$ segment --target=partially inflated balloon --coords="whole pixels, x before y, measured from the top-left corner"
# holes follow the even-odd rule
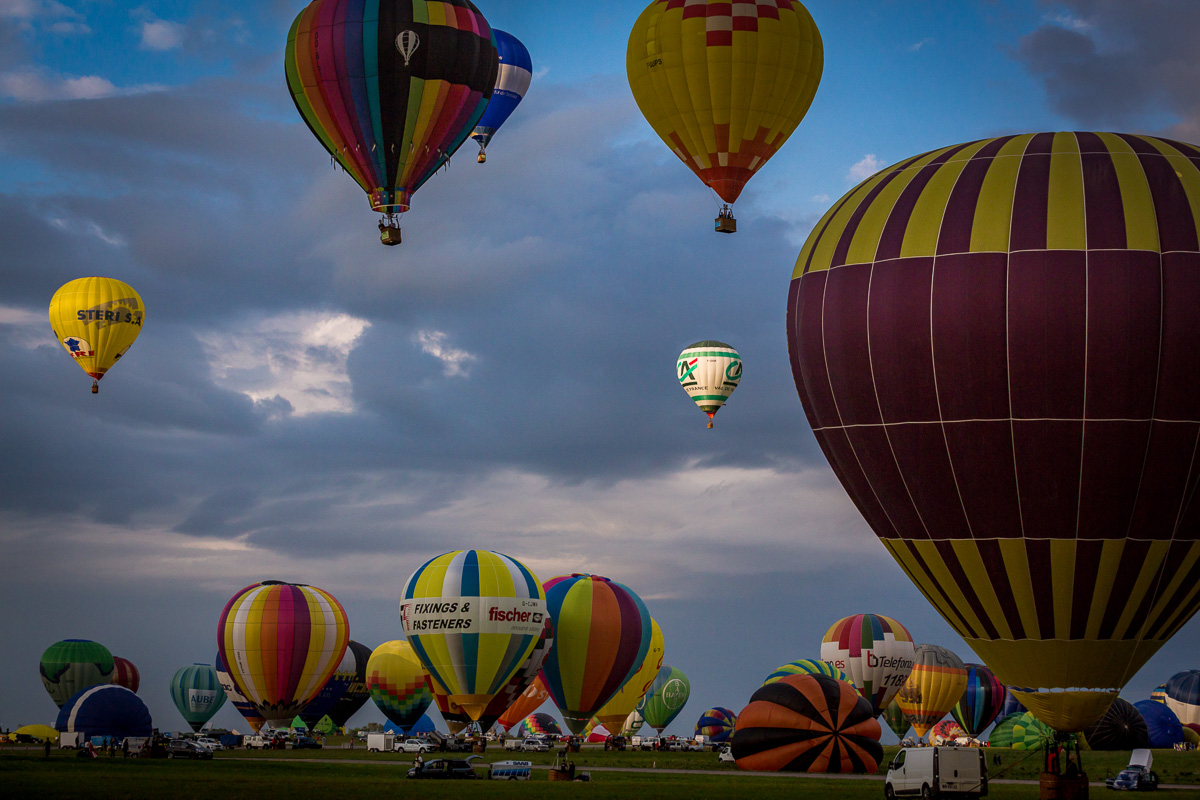
[[[882,717],[884,721],[888,726],[898,737],[903,738],[911,727],[910,723],[897,702],[893,700],[882,713]]]
[[[502,691],[516,672],[525,664],[544,632],[547,609],[545,594],[536,576],[523,564],[505,555],[477,549],[442,554],[418,568],[405,584],[399,609],[406,636],[427,672],[448,691],[448,698],[473,720],[479,720],[496,694]]]
[[[314,698],[308,703],[298,716],[307,728],[314,729],[324,717],[330,716],[332,721],[332,712],[346,693],[358,679],[355,646],[363,647],[352,641],[348,645],[343,658],[329,679]]]
[[[627,42],[627,75],[634,98],[650,125],[669,148],[727,203],[734,203],[748,180],[774,155],[803,119],[816,93],[823,67],[823,47],[820,34],[807,9],[796,0],[749,3],[653,0],[639,16]]]
[[[214,668],[222,689],[233,706],[239,712],[254,731],[258,732],[266,722],[255,706],[240,692],[234,683],[222,659],[220,652],[217,652]]]
[[[173,702],[193,731],[199,731],[217,712],[225,704],[226,696],[220,684],[216,671],[212,666],[204,664],[194,664],[176,671],[170,683],[170,692]]]
[[[778,667],[764,680],[763,685],[777,681],[789,675],[798,674],[823,674],[854,685],[853,681],[840,669],[826,661],[820,660],[801,659]]]
[[[1103,751],[1128,751],[1149,746],[1149,737],[1145,721],[1142,715],[1132,703],[1118,697],[1106,712],[1103,717],[1084,732],[1087,743],[1092,750]]]
[[[967,672],[967,683],[966,688],[960,700],[951,710],[951,714],[966,733],[973,737],[977,736],[994,721],[1002,708],[1007,694],[1005,687],[986,666],[978,664],[966,664]]]
[[[337,728],[344,727],[352,716],[359,711],[370,697],[370,691],[366,684],[366,669],[372,650],[361,643],[351,640],[348,645],[346,653],[335,674],[352,675],[349,684],[327,713]]]
[[[472,132],[492,96],[499,64],[492,32],[485,18],[469,0],[313,0],[296,18],[289,33],[285,57],[286,78],[297,109],[321,144],[369,195],[372,208],[385,214],[407,211],[413,193],[440,169]]]
[[[1133,704],[1142,716],[1146,724],[1150,748],[1169,748],[1183,741],[1182,726],[1177,716],[1167,705],[1148,700],[1142,700]]]
[[[141,332],[145,311],[140,295],[126,283],[115,279],[99,277],[87,277],[74,280],[61,287],[52,297],[49,308],[49,318],[55,337],[87,375],[93,378],[93,392],[98,391],[97,383],[117,361],[124,356]]]
[[[406,730],[424,715],[426,710],[434,699],[428,685],[427,673],[410,645],[406,641],[397,640],[383,643],[374,650],[368,662],[366,683],[373,701],[390,721],[400,728]]]
[[[97,685],[111,683],[114,666],[114,661],[110,651],[102,645],[93,641],[78,639],[67,639],[51,645],[42,655],[39,667],[42,682],[54,702],[61,708],[66,701],[81,690]]]
[[[619,730],[632,711],[637,708],[655,680],[662,666],[665,650],[664,639],[659,625],[651,617],[651,638],[649,648],[639,668],[625,683],[621,688],[596,714],[596,718],[610,730]]]
[[[698,736],[705,736],[715,743],[721,743],[727,741],[731,737],[736,726],[737,718],[736,712],[722,707],[715,707],[704,712],[697,721],[694,732]]]
[[[100,684],[81,690],[68,698],[59,711],[55,726],[58,731],[83,733],[89,736],[110,736],[120,740],[130,737],[149,737],[153,729],[151,716],[144,702],[135,694],[124,687],[110,684]]]
[[[652,627],[649,613],[639,596],[626,586],[603,577],[577,573],[547,580],[545,591],[550,613],[556,624],[556,640],[542,672],[543,678],[569,729],[577,735],[642,664],[650,647]]]
[[[885,546],[939,612],[1005,684],[1048,690],[1018,698],[1058,731],[1080,731],[1102,715],[1122,686],[1200,607],[1193,571],[1200,554],[1200,511],[1194,455],[1200,430],[1200,194],[1200,148],[1144,135],[1077,132],[1012,135],[948,147],[907,159],[867,179],[835,204],[813,230],[795,265],[788,303],[788,339],[795,381],[811,426],[836,475]]]
[[[542,706],[550,697],[549,691],[539,675],[535,680],[497,719],[497,723],[503,730],[507,731],[527,716]]]
[[[876,716],[889,705],[906,681],[913,666],[915,646],[908,630],[894,619],[877,614],[857,614],[840,620],[832,625],[822,638],[820,658],[846,673],[859,691],[871,704]]]
[[[527,736],[557,736],[562,734],[561,728],[553,717],[545,713],[534,713],[522,720],[512,733],[515,739]]]
[[[960,658],[946,648],[935,645],[923,644],[917,647],[914,656],[914,665],[908,679],[896,696],[897,702],[910,721],[918,737],[922,737],[953,708],[962,696],[967,684],[967,670]]]
[[[1200,670],[1188,670],[1175,674],[1165,685],[1165,703],[1175,714],[1182,724],[1200,723]]]
[[[632,736],[637,734],[645,724],[644,719],[638,711],[634,710],[628,716],[621,727],[621,734],[627,736]]]
[[[713,428],[712,419],[739,385],[743,372],[742,360],[737,351],[730,345],[714,340],[692,343],[681,352],[677,360],[677,376],[681,386],[692,400],[709,418],[708,428]]]
[[[1056,737],[1054,731],[1039,720],[1030,711],[1008,716],[996,724],[988,740],[990,747],[1005,747],[1021,751],[1025,751],[1042,749]]]
[[[494,135],[514,111],[528,90],[532,79],[532,63],[528,50],[515,36],[494,28],[493,33],[498,54],[499,66],[498,75],[490,102],[471,135],[481,148],[477,161],[483,164],[486,160],[486,148]]]
[[[135,665],[124,657],[113,656],[114,668],[112,679],[112,684],[123,686],[136,694],[140,684],[140,674]]]
[[[968,736],[967,732],[954,720],[942,720],[932,727],[929,732],[929,742],[932,745],[947,744],[954,744],[957,739]]]
[[[238,691],[255,705],[261,715],[274,727],[286,727],[322,688],[341,662],[349,641],[349,628],[344,609],[333,596],[316,587],[266,580],[242,589],[228,602],[219,619],[217,628],[219,653]]]
[[[647,724],[656,729],[660,735],[682,710],[690,696],[690,681],[680,669],[664,664],[638,707]]]
[[[1167,698],[1166,691],[1166,683],[1159,685],[1156,689],[1151,692],[1150,699],[1152,700],[1165,703]]]

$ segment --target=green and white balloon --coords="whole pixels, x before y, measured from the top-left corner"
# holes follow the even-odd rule
[[[689,396],[709,418],[708,429],[713,427],[712,419],[737,387],[742,376],[742,360],[738,352],[730,345],[714,340],[706,340],[691,344],[678,356],[677,375],[681,386]]]

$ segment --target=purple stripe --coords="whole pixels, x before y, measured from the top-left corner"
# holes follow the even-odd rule
[[[1127,608],[1134,585],[1140,576],[1140,572],[1150,546],[1149,542],[1131,539],[1126,541],[1121,556],[1123,564],[1136,565],[1136,567],[1118,570],[1107,595],[1105,612],[1098,635],[1101,640],[1113,638],[1117,624]]]
[[[815,432],[816,439],[831,467],[860,512],[877,536],[884,538],[898,538],[899,532],[877,499],[869,481],[855,455],[854,449],[844,429],[838,428]]]
[[[1013,435],[1011,423],[1005,419],[948,424],[941,426],[972,534],[977,541],[995,538],[1020,538],[1023,533],[1013,457]],[[990,457],[980,458],[979,453],[989,453]]]
[[[994,163],[994,159],[1001,148],[1015,137],[1005,136],[993,140],[980,149],[964,168],[952,190],[943,220],[936,251],[939,255],[969,252],[976,208],[985,178]]]
[[[1159,140],[1168,144],[1173,147],[1199,167],[1200,167],[1200,149],[1194,145],[1160,137]]]
[[[983,565],[989,577],[989,582],[1011,631],[1013,640],[1023,639],[1026,635],[998,540],[993,539],[977,539],[976,543]]]
[[[836,402],[841,424],[850,425],[875,424],[882,422],[872,379],[867,320],[868,295],[871,278],[871,265],[854,264],[828,271],[823,299],[822,322],[824,353],[832,395]]]
[[[1023,521],[1024,536],[1032,538],[1075,539],[1078,521],[1079,484],[1083,426],[1079,421],[1017,421],[1012,422],[1015,455]]]
[[[1089,615],[1093,605],[1093,591],[1096,587],[1096,576],[1098,575],[1104,543],[1100,541],[1080,541],[1076,543],[1074,577],[1072,591],[1070,634],[1071,640],[1081,640],[1086,638],[1086,632]]]
[[[888,437],[900,472],[907,480],[908,491],[928,528],[930,537],[936,540],[957,539],[970,539],[972,535],[965,516],[941,425],[936,424],[894,426],[888,429]]]
[[[940,420],[933,366],[930,305],[934,257],[927,256],[902,259],[876,264],[871,275],[868,305],[868,328],[871,368],[882,419],[886,422],[927,422]]]
[[[879,182],[866,196],[852,214],[837,243],[830,266],[840,266],[846,263],[847,254],[854,236],[858,229],[864,215],[871,207],[880,193],[907,168],[924,156],[917,156],[896,167]]]
[[[972,630],[956,608],[956,600],[953,601],[941,587],[939,581],[934,578],[925,560],[911,541],[901,539],[900,544],[908,549],[910,558],[915,562],[920,570],[920,580],[914,581],[919,589],[936,608],[943,612],[943,616],[951,615],[946,620],[962,635]],[[924,586],[932,586],[940,602],[926,592]]]
[[[924,166],[902,192],[892,209],[883,231],[875,258],[878,261],[899,257],[904,237],[914,208],[925,188],[936,172],[952,157],[975,142],[969,142],[951,148]]]
[[[822,309],[824,292],[829,270],[807,273],[793,280],[789,289],[788,326],[788,346],[797,390],[804,401],[803,406],[812,429],[839,425],[840,421],[834,401],[824,358],[824,340],[822,324]]]
[[[1087,248],[1092,250],[1126,249],[1127,243],[1124,204],[1119,182],[1111,155],[1098,135],[1092,133],[1080,132],[1074,134],[1079,142],[1083,175],[1086,214]]]
[[[1036,614],[1039,626],[1039,639],[1046,640],[1057,638],[1058,633],[1055,629],[1054,618],[1054,590],[1049,541],[1044,539],[1026,539],[1025,544]]]
[[[980,601],[955,552],[951,542],[942,540],[934,543],[960,594],[974,613],[983,626],[982,632],[969,628],[976,637],[995,640],[999,638],[999,633],[990,617]]]
[[[828,231],[829,227],[838,216],[841,211],[842,207],[849,203],[856,191],[852,190],[837,203],[835,210],[828,218],[825,222],[820,232],[813,241],[813,246],[805,263],[805,267],[801,275],[807,275],[810,271],[813,259],[821,242]]]
[[[1164,640],[1168,638],[1167,625],[1178,614],[1180,619],[1186,622],[1200,607],[1200,597],[1194,597],[1188,603],[1188,596],[1195,588],[1197,581],[1200,581],[1200,560],[1192,565],[1177,589],[1163,606],[1163,611],[1147,625],[1146,638],[1152,640]],[[1168,574],[1164,575],[1160,587],[1165,588],[1180,574],[1178,569],[1191,546],[1191,542],[1173,542],[1167,555]],[[1184,623],[1178,622],[1176,627]]]
[[[1135,150],[1147,179],[1154,204],[1160,240],[1160,250],[1165,252],[1176,251],[1195,252],[1200,249],[1200,242],[1190,203],[1179,176],[1167,158],[1143,138],[1130,135],[1121,135],[1122,139]]]
[[[913,504],[908,487],[898,467],[889,442],[887,431],[880,425],[846,428],[845,433],[875,495],[888,513],[888,517],[900,536],[906,539],[923,540],[930,538],[926,529]]]
[[[304,671],[304,666],[308,657],[311,635],[311,621],[307,604],[307,599],[302,589],[297,586],[291,585],[285,587],[281,597],[281,620],[290,620],[293,626],[291,658],[285,691],[279,699],[284,702],[289,701],[303,703],[307,698],[297,696]],[[286,615],[282,614],[285,596],[291,612]]]
[[[1020,166],[1014,194],[1012,229],[1010,240],[1010,251],[1046,249],[1047,237],[1047,217],[1050,165],[1050,154],[1054,137],[1054,133],[1041,133],[1032,137],[1027,146]]]

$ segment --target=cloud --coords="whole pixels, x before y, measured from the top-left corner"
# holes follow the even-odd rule
[[[425,330],[420,330],[413,336],[423,352],[436,358],[443,363],[443,374],[447,377],[467,377],[469,364],[476,360],[476,356],[464,350],[445,345],[446,335],[443,331]]]
[[[933,37],[928,37],[911,45],[906,49],[910,52],[918,52],[926,45],[931,43],[934,41]]]
[[[182,24],[162,20],[154,19],[142,21],[140,28],[141,47],[148,50],[157,51],[167,51],[180,48],[183,44],[186,28]]]
[[[27,67],[20,70],[0,73],[0,96],[24,102],[42,102],[64,100],[92,100],[124,95],[138,94],[159,91],[164,87],[158,85],[144,85],[125,87],[118,87],[109,80],[98,75],[78,76],[63,76],[50,71],[33,67]]]
[[[851,166],[846,176],[846,181],[856,183],[866,179],[873,175],[877,172],[884,166],[875,154],[867,154],[862,159]]]

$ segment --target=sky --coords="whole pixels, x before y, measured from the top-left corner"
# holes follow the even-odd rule
[[[527,44],[536,72],[527,96],[477,166],[469,144],[415,195],[400,248],[381,248],[366,195],[331,163],[295,112],[282,74],[283,45],[301,0],[150,2],[0,0],[0,558],[0,727],[53,722],[56,711],[36,672],[41,652],[60,638],[93,638],[140,668],[143,697],[160,729],[183,727],[167,688],[176,668],[214,660],[217,616],[236,590],[266,578],[306,583],[331,591],[347,610],[352,638],[371,647],[402,636],[397,604],[404,581],[424,561],[449,549],[488,548],[522,559],[541,579],[581,570],[620,580],[640,594],[665,633],[667,663],[690,675],[692,698],[667,733],[686,734],[709,706],[740,708],[776,665],[818,655],[822,634],[839,617],[869,611],[899,618],[917,639],[975,658],[888,556],[834,477],[809,430],[789,370],[784,319],[788,284],[799,249],[824,210],[862,179],[899,159],[957,142],[1022,131],[1106,129],[1200,141],[1200,5],[1188,0],[808,0],[825,45],[824,79],[805,121],[738,200],[736,236],[710,232],[718,202],[643,121],[624,78],[625,42],[643,1],[486,0],[480,11]],[[84,274],[118,277],[138,289],[148,308],[142,336],[95,395],[52,337],[45,309],[58,286]],[[745,379],[712,429],[676,383],[675,355],[701,338],[731,342],[745,358]],[[1126,685],[1133,701],[1197,660],[1200,621],[1194,619]],[[246,727],[228,704],[213,723]],[[351,724],[384,719],[369,703]]]

